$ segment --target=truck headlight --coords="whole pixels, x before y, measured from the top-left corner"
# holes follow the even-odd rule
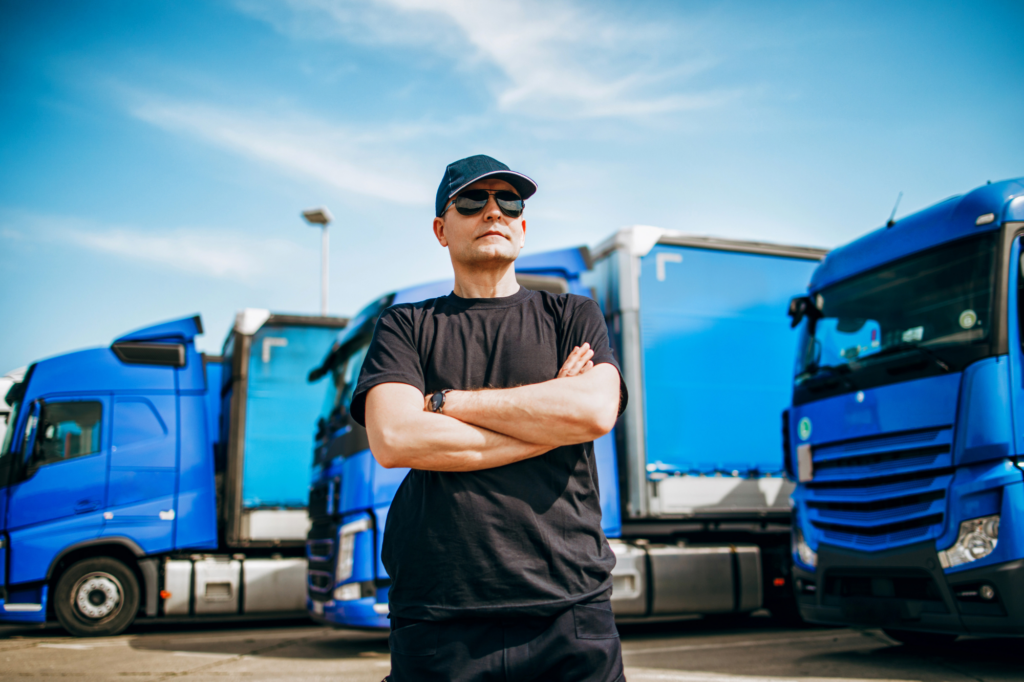
[[[945,569],[976,561],[985,557],[992,553],[997,546],[1000,515],[993,515],[961,522],[957,540],[950,548],[938,552],[940,564]]]
[[[340,583],[351,578],[354,568],[354,559],[355,539],[357,534],[371,529],[370,519],[364,518],[343,525],[339,532],[339,545],[335,577],[335,584]]]
[[[797,518],[794,513],[793,522],[792,549],[794,554],[797,556],[800,562],[812,568],[816,568],[818,559],[817,554],[806,542]]]
[[[339,601],[350,601],[360,599],[362,595],[361,592],[361,587],[359,583],[348,583],[337,588],[334,593],[335,599]]]

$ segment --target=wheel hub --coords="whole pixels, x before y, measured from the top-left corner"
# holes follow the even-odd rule
[[[120,607],[122,590],[120,584],[113,576],[103,573],[84,576],[78,583],[73,593],[74,601],[78,611],[84,616],[91,619],[100,619],[108,616]]]

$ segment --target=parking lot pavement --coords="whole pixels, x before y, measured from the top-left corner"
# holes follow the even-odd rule
[[[858,682],[999,682],[1023,679],[1019,652],[1024,640],[964,638],[936,652],[915,652],[888,639],[881,632],[840,629],[790,629],[778,627],[769,617],[756,617],[736,622],[694,620],[662,624],[622,625],[621,630],[628,679],[632,682]],[[182,678],[189,680],[314,681],[379,682],[389,670],[387,638],[378,632],[335,630],[299,622],[289,623],[174,625],[142,625],[116,638],[74,639],[56,627],[43,630],[0,628],[0,679],[159,680]]]

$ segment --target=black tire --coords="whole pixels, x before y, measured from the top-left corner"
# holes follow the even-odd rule
[[[938,633],[892,629],[882,629],[886,635],[910,648],[922,650],[930,650],[937,649],[949,645],[957,639],[958,635],[946,633]]]
[[[794,596],[787,599],[782,599],[764,605],[769,610],[774,621],[780,626],[790,628],[804,628],[810,626],[801,617],[798,605]]]
[[[137,579],[133,571],[120,561],[109,557],[95,557],[80,560],[67,569],[58,581],[54,593],[54,610],[61,625],[72,635],[82,637],[114,636],[121,633],[132,623],[139,609],[140,592]]]

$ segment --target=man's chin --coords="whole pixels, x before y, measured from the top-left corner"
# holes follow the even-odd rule
[[[519,254],[511,249],[491,248],[486,248],[474,249],[464,254],[463,263],[467,265],[478,266],[485,266],[489,265],[498,266],[514,262]]]

